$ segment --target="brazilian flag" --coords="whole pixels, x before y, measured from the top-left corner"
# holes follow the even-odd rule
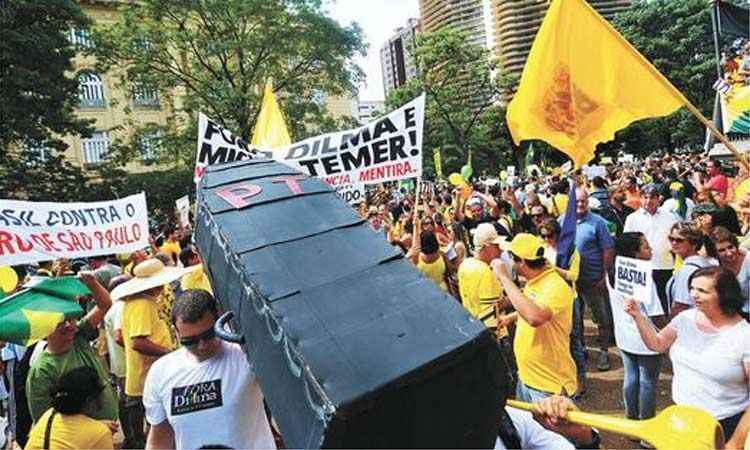
[[[722,114],[724,118],[724,132],[729,133],[750,134],[750,86],[739,85],[735,85],[726,95],[722,95]]]
[[[0,299],[0,340],[27,346],[45,338],[54,331],[58,324],[64,320],[81,316],[83,312],[77,301],[78,297],[91,294],[89,290],[77,277],[61,277],[59,278],[44,278],[28,284],[21,290],[13,295]]]

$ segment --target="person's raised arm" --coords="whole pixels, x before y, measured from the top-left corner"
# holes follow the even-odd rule
[[[504,264],[500,259],[494,259],[491,263],[494,273],[502,285],[508,298],[516,310],[519,316],[525,320],[529,325],[535,328],[544,324],[551,320],[553,316],[552,312],[548,307],[539,305],[529,299],[513,281]]]
[[[636,301],[627,297],[624,301],[624,310],[634,319],[640,335],[647,347],[651,350],[656,352],[663,353],[667,351],[675,341],[677,337],[676,331],[672,328],[668,326],[657,333],[647,319],[642,315],[639,307]]]
[[[92,293],[92,296],[96,306],[87,314],[85,318],[92,328],[96,329],[113,303],[108,292],[96,279],[93,272],[89,271],[81,271],[79,274],[80,279],[89,289]]]

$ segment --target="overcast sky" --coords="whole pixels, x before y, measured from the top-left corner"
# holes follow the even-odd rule
[[[404,26],[409,18],[419,17],[419,11],[418,0],[328,0],[326,5],[333,18],[345,25],[356,21],[363,30],[365,40],[369,45],[367,58],[361,58],[357,61],[367,76],[367,84],[360,87],[360,100],[384,100],[384,95],[379,52],[380,48],[398,26]]]

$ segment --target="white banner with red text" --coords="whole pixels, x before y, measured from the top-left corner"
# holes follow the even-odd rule
[[[149,246],[148,216],[145,192],[120,199],[101,202],[75,203],[32,202],[0,199],[0,265],[16,265],[65,258],[85,257],[130,252]]]

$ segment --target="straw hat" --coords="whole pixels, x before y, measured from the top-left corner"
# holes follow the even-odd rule
[[[119,285],[110,293],[111,300],[116,300],[168,284],[180,278],[184,275],[193,271],[201,269],[200,265],[191,266],[186,268],[172,267],[167,267],[158,259],[153,258],[142,262],[133,269],[134,278]]]

